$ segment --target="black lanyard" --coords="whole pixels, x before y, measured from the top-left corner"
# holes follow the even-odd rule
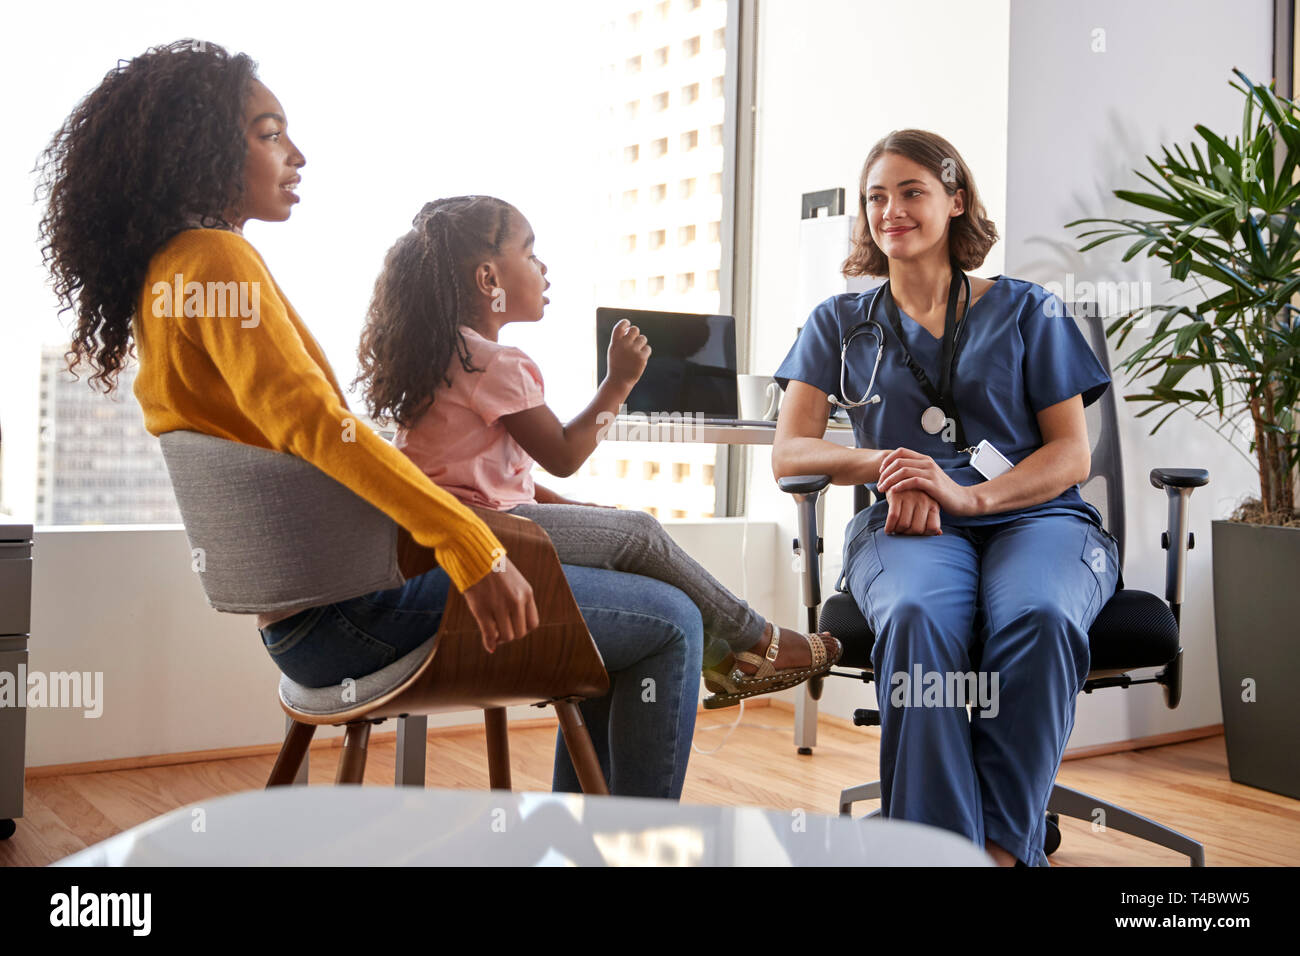
[[[956,317],[958,296],[962,285],[963,274],[954,262],[946,312],[940,366],[940,387],[936,390],[926,374],[910,353],[904,337],[899,312],[887,282],[883,285],[881,293],[886,314],[895,332],[904,356],[904,362],[932,404],[938,407],[955,422],[959,449],[967,448],[967,443],[953,393],[953,371],[960,346],[965,339],[960,334]],[[969,314],[970,306],[968,297],[965,312]]]

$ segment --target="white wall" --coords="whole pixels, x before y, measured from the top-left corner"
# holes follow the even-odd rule
[[[1007,273],[1041,283],[1075,280],[1148,280],[1156,302],[1174,301],[1179,287],[1162,282],[1161,262],[1144,258],[1125,264],[1118,262],[1128,244],[1119,240],[1079,255],[1078,230],[1065,230],[1062,224],[1082,217],[1148,217],[1112,195],[1114,188],[1149,190],[1131,170],[1151,171],[1143,156],[1159,154],[1160,146],[1199,140],[1192,127],[1198,122],[1229,136],[1240,129],[1243,97],[1228,85],[1234,65],[1257,82],[1267,82],[1272,72],[1272,4],[1266,0],[1151,0],[1139,4],[1102,0],[1084,4],[1012,0],[1007,214],[1005,231]],[[1139,737],[1221,722],[1214,629],[1210,521],[1226,516],[1239,499],[1259,492],[1256,472],[1223,439],[1189,413],[1177,413],[1152,437],[1148,431],[1169,409],[1137,419],[1141,405],[1119,401],[1127,526],[1125,585],[1164,596],[1165,553],[1158,544],[1167,525],[1165,494],[1151,487],[1148,476],[1153,466],[1202,467],[1210,470],[1211,483],[1193,493],[1188,514],[1197,545],[1189,554],[1181,632],[1184,649],[1184,690],[1180,708],[1170,711],[1152,688],[1102,692],[1080,700],[1071,746]],[[1129,384],[1129,373],[1112,372],[1117,396],[1140,393],[1152,379]],[[1144,340],[1136,333],[1110,359],[1112,368]],[[1100,38],[1105,52],[1092,52]]]
[[[272,743],[283,739],[283,714],[276,698],[279,672],[263,648],[252,617],[219,613],[207,606],[197,575],[190,570],[189,544],[180,527],[38,529],[34,540],[33,597],[28,672],[103,672],[103,715],[87,719],[79,709],[29,708],[26,765],[39,766]],[[737,594],[745,584],[737,558],[746,530],[741,518],[706,523],[666,522],[672,537]],[[771,523],[751,522],[748,527],[747,569],[750,600],[760,610],[770,604],[775,528]],[[431,716],[430,726],[481,721],[479,712]],[[536,719],[538,710],[513,707],[511,719]],[[338,736],[332,728],[321,728],[317,737]]]
[[[855,210],[861,165],[872,144],[891,130],[911,127],[933,130],[951,141],[971,167],[989,215],[1001,228],[1006,207],[1008,2],[997,0],[960,3],[926,0],[904,4],[854,0],[763,0],[760,6],[756,138],[756,191],[751,372],[769,374],[777,368],[807,315],[798,302],[799,200],[804,192],[843,186],[848,210]],[[802,621],[798,579],[789,564],[790,541],[797,533],[794,508],[772,481],[769,449],[756,451],[749,490],[752,515],[780,523],[781,548],[776,567],[785,621]],[[825,524],[824,582],[831,588],[839,575],[842,531],[852,513],[852,491],[844,487],[830,489]],[[858,683],[835,679],[828,681],[821,711],[846,717],[871,702],[871,693]],[[977,275],[994,276],[1002,272],[1003,243],[998,243]]]

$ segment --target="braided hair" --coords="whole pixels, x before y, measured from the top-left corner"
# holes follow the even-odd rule
[[[438,388],[451,385],[448,370],[456,359],[467,372],[484,371],[473,366],[461,326],[472,325],[475,317],[473,267],[485,257],[500,253],[511,229],[515,206],[490,196],[460,196],[428,202],[413,220],[413,228],[390,248],[374,288],[358,350],[359,372],[352,385],[363,384],[367,411],[377,422],[391,420],[404,429],[413,425],[433,401]]]

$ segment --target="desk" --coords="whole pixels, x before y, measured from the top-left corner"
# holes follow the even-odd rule
[[[659,416],[636,415],[615,417],[603,439],[617,441],[703,443],[719,445],[773,445],[775,436],[775,423],[751,424],[697,424],[688,416],[677,416],[666,422]],[[817,701],[812,698],[805,683],[796,694],[794,741],[796,748],[810,750],[816,743]],[[824,435],[825,440],[844,447],[855,447],[854,434],[851,425],[831,422]],[[795,628],[801,630],[808,625],[801,621]]]
[[[513,865],[870,866],[990,866],[993,862],[981,849],[957,834],[917,823],[879,819],[860,820],[811,813],[681,804],[670,800],[560,794],[321,785],[279,787],[218,797],[175,810],[56,862],[54,866],[276,866]]]
[[[759,424],[697,424],[690,420],[664,420],[642,416],[619,416],[612,421],[603,440],[620,441],[674,442],[733,445],[773,445],[775,433],[775,422]],[[853,447],[855,443],[851,426],[832,423],[827,428],[824,439],[845,447]]]

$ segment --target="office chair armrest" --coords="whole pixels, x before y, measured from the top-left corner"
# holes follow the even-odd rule
[[[1208,471],[1203,469],[1185,468],[1156,468],[1151,470],[1150,475],[1151,484],[1157,489],[1176,488],[1193,488],[1202,486],[1208,483],[1209,477]]]
[[[795,542],[795,551],[802,559],[801,572],[804,604],[808,611],[810,622],[810,630],[815,630],[816,624],[812,617],[821,602],[821,584],[820,580],[822,541],[819,535],[816,508],[819,495],[832,481],[829,475],[787,476],[778,480],[778,486],[782,491],[795,496],[798,516],[798,537]]]
[[[801,476],[789,476],[778,479],[778,487],[784,492],[792,494],[811,494],[821,491],[831,483],[831,475],[803,475]]]
[[[1194,536],[1190,533],[1184,533],[1187,525],[1187,502],[1193,490],[1209,482],[1208,470],[1191,468],[1155,468],[1149,473],[1152,486],[1166,492],[1168,503],[1168,530],[1162,534],[1162,547],[1167,551],[1166,566],[1166,597],[1177,620],[1184,595],[1184,585],[1187,551],[1194,547]]]

